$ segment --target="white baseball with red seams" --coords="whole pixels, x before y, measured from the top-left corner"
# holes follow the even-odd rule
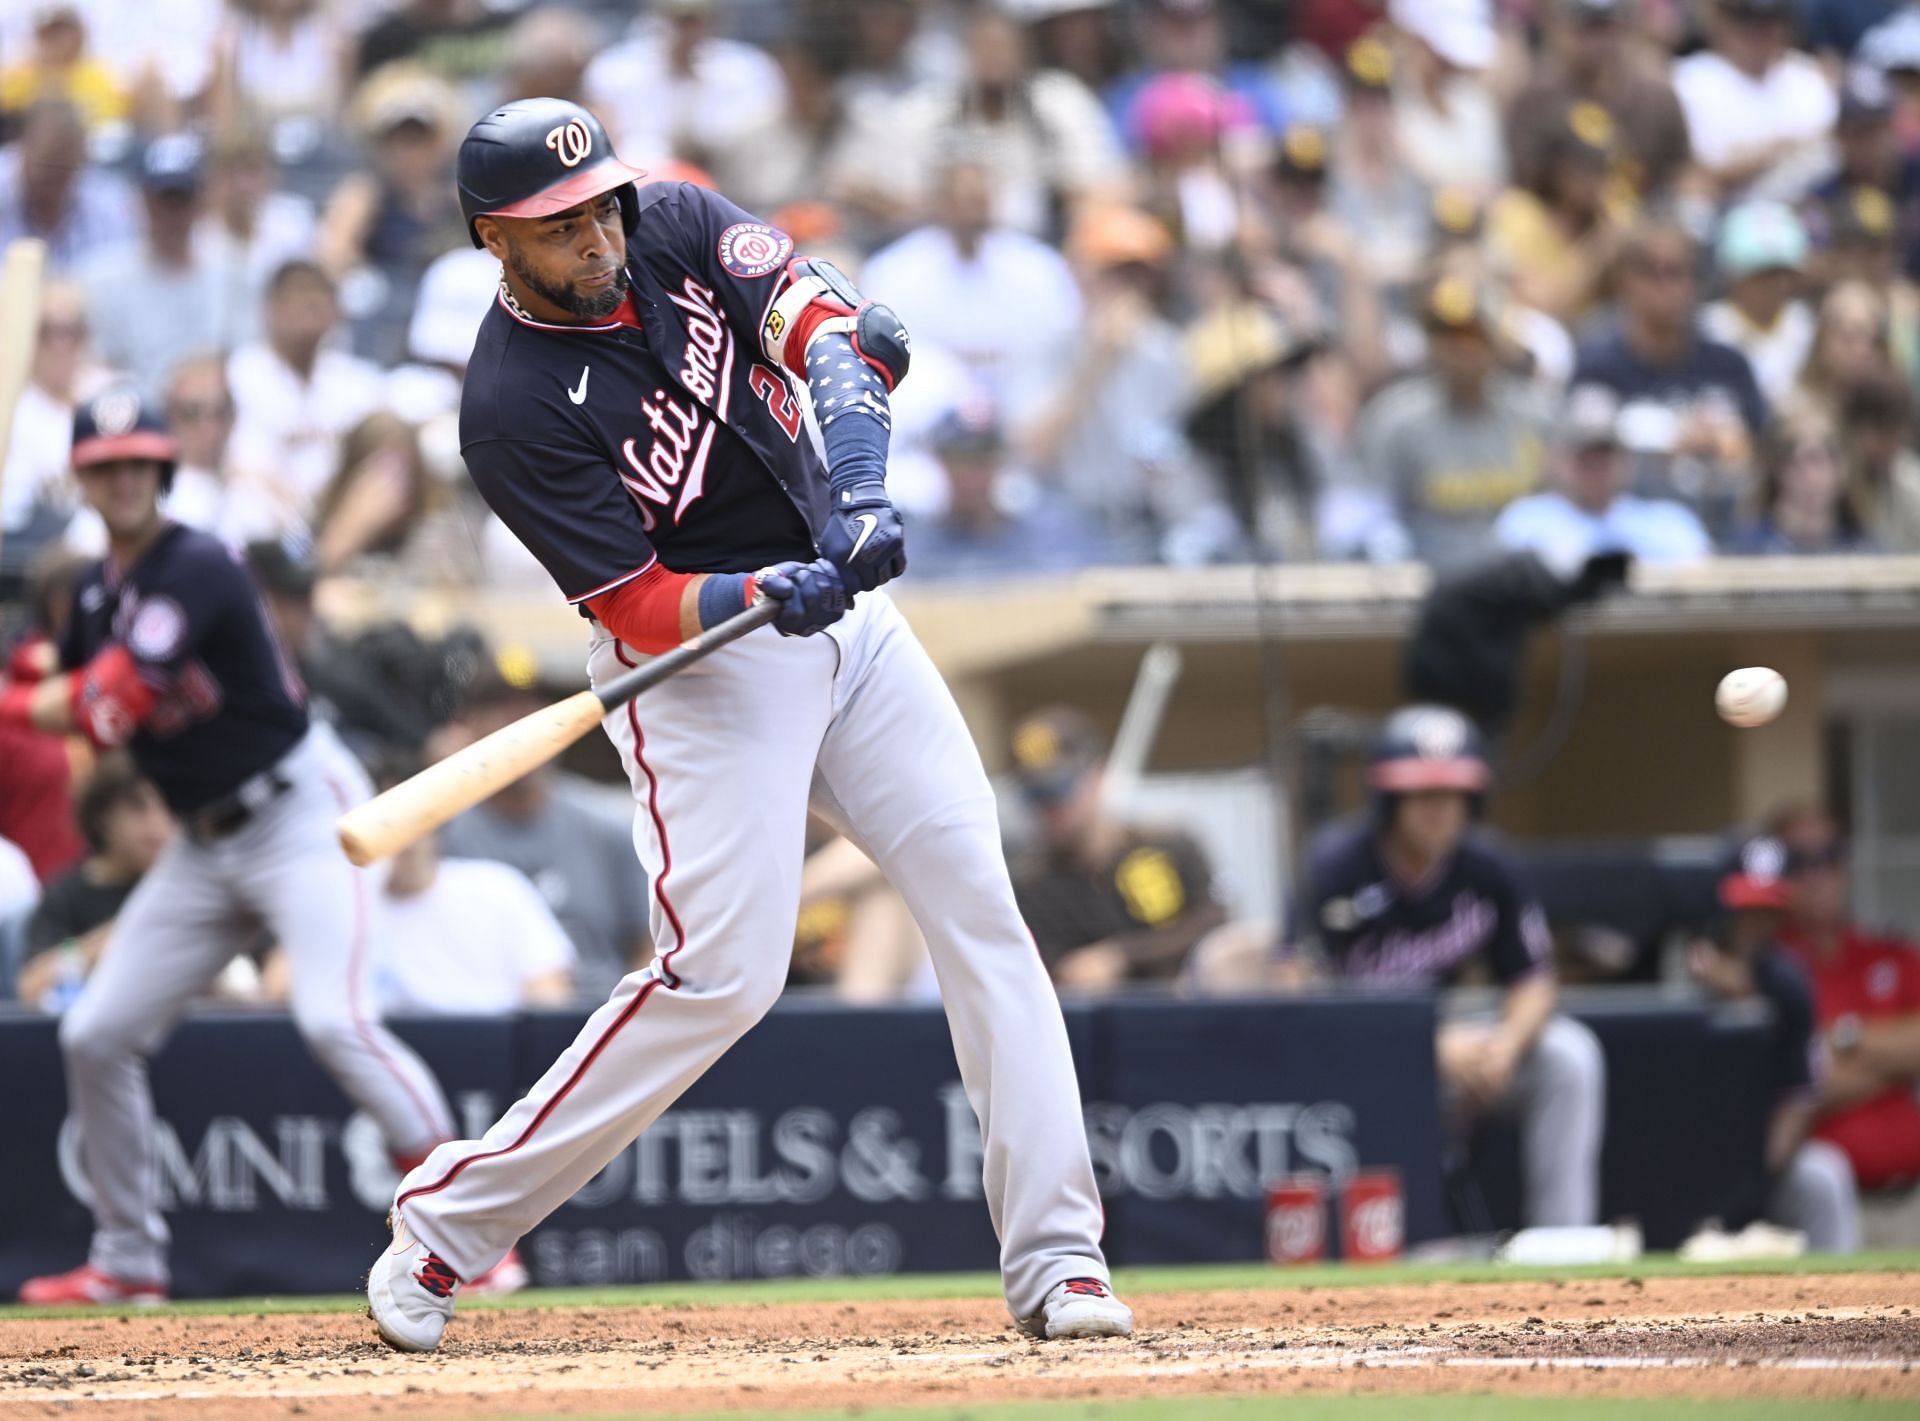
[[[1063,1280],[1108,1276],[1099,1244],[1103,1224],[1063,1019],[1049,979],[1016,907],[1001,851],[995,803],[972,740],[948,690],[888,596],[869,592],[825,634],[795,639],[762,628],[606,718],[637,800],[635,847],[652,884],[656,962],[625,979],[543,1078],[479,1140],[444,1144],[402,1182],[396,1203],[408,1227],[464,1279],[484,1273],[526,1232],[593,1178],[773,1005],[786,981],[799,893],[808,805],[869,853],[906,900],[929,944],[967,1096],[983,1126],[985,1200],[1000,1240],[1007,1302],[1015,1318],[1032,1317]],[[596,685],[642,659],[598,628],[588,663]]]

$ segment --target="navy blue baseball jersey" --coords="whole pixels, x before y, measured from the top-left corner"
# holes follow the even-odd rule
[[[84,665],[111,643],[123,643],[158,698],[127,746],[174,813],[188,814],[223,797],[290,751],[309,728],[303,689],[279,647],[250,574],[227,547],[204,532],[171,524],[131,567],[117,574],[104,560],[89,569],[76,588],[71,618],[60,645],[62,664],[69,671]]]
[[[812,560],[827,508],[827,472],[804,425],[803,393],[764,355],[763,335],[795,251],[790,237],[700,186],[667,182],[641,188],[639,223],[627,243],[625,264],[638,326],[616,318],[590,325],[553,325],[530,319],[499,297],[481,325],[463,389],[460,438],[469,470],[490,507],[541,561],[569,600],[577,604],[620,585],[658,562],[673,572],[741,572],[788,560]]]
[[[1331,966],[1340,976],[1381,984],[1454,984],[1477,959],[1484,959],[1495,981],[1505,986],[1545,967],[1550,963],[1551,941],[1543,911],[1523,882],[1519,867],[1498,848],[1472,833],[1422,884],[1399,883],[1384,862],[1373,824],[1365,823],[1331,830],[1316,846],[1288,940],[1295,945],[1316,941]]]

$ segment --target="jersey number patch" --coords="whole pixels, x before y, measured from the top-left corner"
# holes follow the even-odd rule
[[[786,382],[767,367],[757,364],[751,367],[749,374],[750,390],[763,400],[791,442],[797,440],[802,420],[801,413]]]

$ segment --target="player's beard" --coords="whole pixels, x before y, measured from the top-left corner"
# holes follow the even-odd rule
[[[611,315],[621,305],[628,288],[628,278],[623,266],[616,269],[613,281],[605,289],[591,293],[581,293],[570,284],[557,285],[546,282],[535,274],[520,253],[510,251],[508,263],[514,274],[536,295],[575,317],[583,319],[603,319]]]

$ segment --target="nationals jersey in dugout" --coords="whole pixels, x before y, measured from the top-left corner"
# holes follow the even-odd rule
[[[793,239],[705,188],[666,181],[639,189],[639,221],[627,242],[625,267],[632,291],[622,313],[594,325],[553,325],[530,319],[499,296],[481,326],[463,390],[460,442],[481,494],[577,605],[634,579],[657,561],[673,572],[740,572],[817,557],[815,534],[827,516],[827,472],[805,428],[802,397],[747,333],[765,334],[794,253]]]
[[[251,575],[223,543],[198,530],[170,523],[129,569],[117,570],[105,559],[89,568],[76,587],[71,616],[59,648],[63,670],[79,669],[112,642],[122,643],[158,697],[155,707],[126,743],[135,761],[176,815],[189,814],[221,798],[287,755],[309,729],[303,689],[276,641]]]
[[[1876,937],[1849,927],[1842,932],[1836,951],[1830,956],[1819,955],[1805,938],[1789,929],[1781,941],[1810,978],[1820,1028],[1828,1031],[1843,1017],[1852,1016],[1869,1023],[1920,1015],[1920,952],[1900,940]],[[1823,1117],[1814,1133],[1844,1150],[1852,1163],[1858,1184],[1869,1191],[1894,1187],[1920,1178],[1920,1103],[1912,1081],[1895,1084],[1876,1097]]]
[[[1484,956],[1494,981],[1505,986],[1550,966],[1552,944],[1544,913],[1523,882],[1518,866],[1501,850],[1472,833],[1420,883],[1400,883],[1384,860],[1371,822],[1331,831],[1316,847],[1288,943],[1317,942],[1336,975],[1383,985],[1456,984],[1474,961]]]

